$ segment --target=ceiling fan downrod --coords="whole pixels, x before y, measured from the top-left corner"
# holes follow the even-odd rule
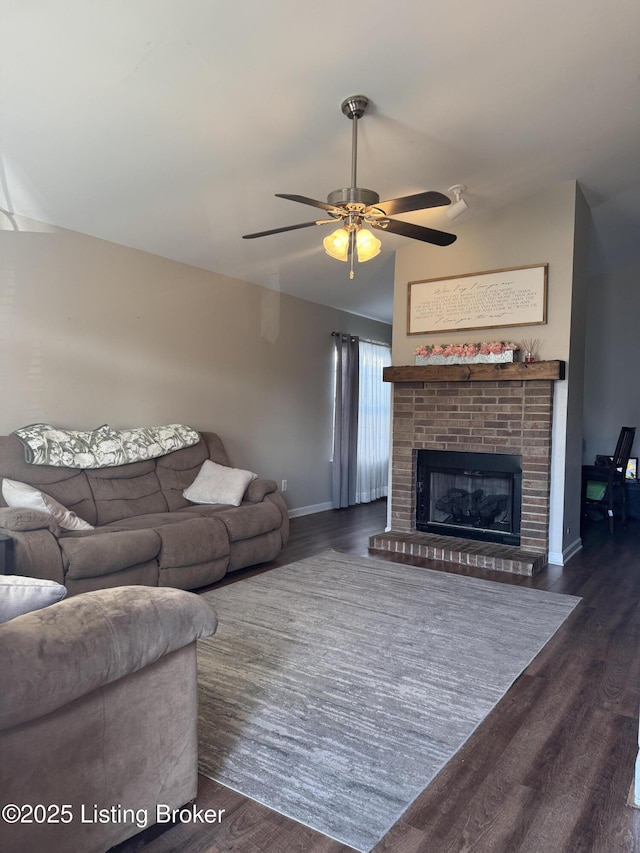
[[[353,121],[352,134],[351,180],[350,186],[332,191],[327,198],[327,203],[334,206],[349,205],[358,205],[360,210],[377,204],[380,200],[379,194],[371,190],[357,187],[357,154],[358,132],[358,121],[365,113],[370,100],[365,95],[353,95],[344,100],[341,106],[342,113]]]
[[[342,112],[353,121],[352,134],[351,186],[353,188],[357,188],[357,145],[358,121],[364,114],[369,102],[365,95],[355,95],[344,100],[341,106]]]

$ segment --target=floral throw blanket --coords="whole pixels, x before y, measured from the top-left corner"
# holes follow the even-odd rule
[[[199,433],[187,426],[176,424],[165,426],[115,430],[106,424],[92,431],[74,431],[56,428],[48,424],[34,424],[18,429],[11,433],[24,444],[26,461],[31,464],[78,468],[92,468],[111,467],[133,462],[154,458],[197,443],[200,439]]]

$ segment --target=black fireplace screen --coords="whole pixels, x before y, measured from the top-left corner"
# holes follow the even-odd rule
[[[515,455],[418,450],[416,487],[417,501],[416,526],[418,530],[506,544],[520,544],[521,479],[521,457]]]

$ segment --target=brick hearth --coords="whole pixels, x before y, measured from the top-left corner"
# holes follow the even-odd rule
[[[370,539],[370,550],[375,551],[398,553],[403,555],[454,563],[469,566],[509,572],[514,574],[530,576],[544,568],[547,562],[546,555],[527,551],[517,547],[462,539],[419,532],[404,534],[390,532],[377,534]]]
[[[517,374],[525,365],[514,365],[494,371],[497,379],[485,380],[486,370],[481,373],[482,379],[458,379],[462,374],[453,367],[435,368],[387,368],[384,379],[394,382],[391,512],[391,530],[371,537],[370,549],[441,560],[520,574],[532,574],[546,566],[548,549],[553,378],[506,378]],[[453,537],[417,532],[415,526],[416,507],[415,488],[417,452],[421,449],[518,454],[522,459],[521,547],[493,544]],[[413,379],[424,374],[426,381],[407,381],[404,377]],[[558,366],[556,378],[560,378],[560,362],[548,362]],[[445,381],[449,374],[455,381]]]

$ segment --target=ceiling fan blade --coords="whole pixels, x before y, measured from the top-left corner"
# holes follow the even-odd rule
[[[439,192],[433,191],[426,191],[421,193],[381,202],[373,206],[384,211],[386,215],[390,216],[407,212],[441,206],[450,204],[450,199],[445,195]]]
[[[324,202],[299,195],[285,194],[274,194],[278,197],[313,206],[332,212],[337,211],[338,213],[342,213],[342,211],[334,205],[329,204]],[[449,203],[449,198],[448,200],[444,203]]]
[[[243,235],[242,239],[251,239],[270,235],[300,229],[335,221],[336,220],[323,220],[319,221],[315,221],[297,224],[295,225],[284,227]]]
[[[381,223],[373,222],[368,223],[374,228],[440,246],[446,246],[452,244],[457,239],[457,235],[397,220],[390,219],[379,222]]]

